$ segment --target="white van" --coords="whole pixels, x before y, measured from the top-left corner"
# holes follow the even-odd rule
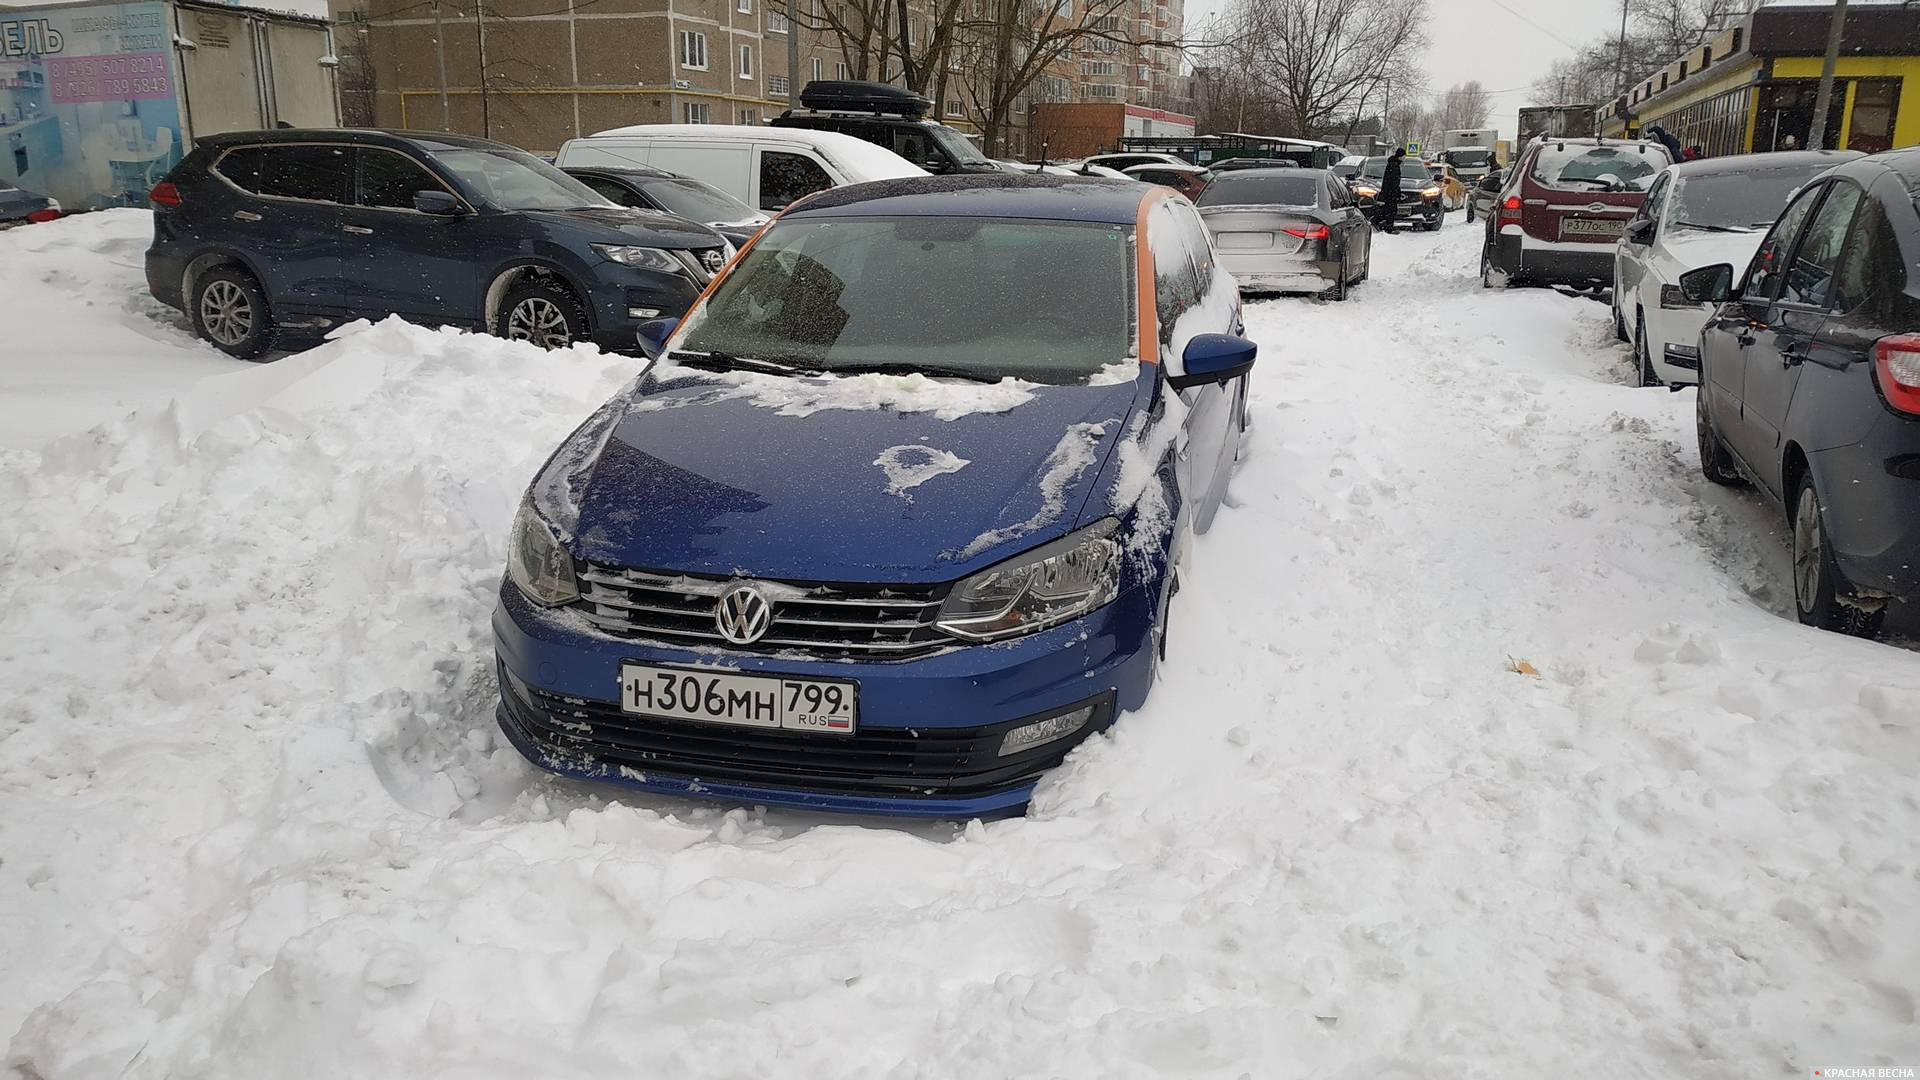
[[[704,181],[755,207],[773,213],[813,191],[876,180],[928,175],[924,170],[885,148],[839,132],[740,125],[660,124],[618,128],[565,142],[555,160],[559,167],[645,165]]]

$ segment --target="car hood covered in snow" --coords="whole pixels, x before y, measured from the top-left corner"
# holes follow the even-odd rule
[[[557,453],[535,489],[568,492],[542,506],[570,534],[574,556],[594,562],[663,571],[807,581],[920,582],[950,580],[1072,530],[1134,405],[1135,381],[1069,386],[957,383],[917,376],[868,375],[809,378],[696,371],[668,364],[602,412]]]
[[[1734,267],[1736,279],[1751,260],[1767,233],[1764,229],[1739,232],[1716,232],[1675,226],[1669,228],[1661,241],[1661,248],[1675,274],[1721,263],[1728,263]]]

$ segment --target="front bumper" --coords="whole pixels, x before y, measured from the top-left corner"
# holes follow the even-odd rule
[[[607,260],[592,265],[585,285],[593,323],[592,340],[604,350],[632,353],[639,348],[638,327],[654,319],[682,317],[697,297],[703,286],[686,276],[632,267]]]
[[[1024,807],[1037,780],[1079,743],[1143,701],[1151,683],[1156,605],[1149,589],[1130,589],[1099,612],[1036,634],[992,645],[960,646],[910,659],[866,662],[688,649],[601,634],[568,613],[540,610],[505,582],[493,625],[503,693],[497,714],[505,736],[533,763],[556,774],[670,794],[742,803],[900,816],[953,818],[1007,814]],[[857,732],[850,736],[773,731],[639,717],[619,710],[621,662],[853,681],[858,684]],[[1003,757],[998,752],[1007,729],[1090,705],[1095,712],[1085,726],[1066,739]]]
[[[1678,309],[1657,306],[1657,292],[1653,292],[1656,306],[1645,307],[1647,349],[1657,375],[1669,385],[1696,385],[1700,382],[1699,347],[1702,329],[1709,318],[1709,311],[1706,307]],[[1628,311],[1629,323],[1633,323],[1633,313]]]

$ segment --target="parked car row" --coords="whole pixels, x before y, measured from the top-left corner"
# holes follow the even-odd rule
[[[1610,285],[1614,333],[1633,348],[1637,383],[1644,386],[1697,387],[1696,422],[1700,468],[1717,485],[1752,485],[1787,514],[1796,613],[1808,625],[1871,638],[1881,631],[1889,602],[1920,600],[1920,279],[1920,147],[1867,156],[1852,151],[1774,152],[1675,162],[1660,143],[1543,138],[1528,146],[1499,186],[1482,247],[1481,276],[1487,287],[1540,284],[1595,288]]]

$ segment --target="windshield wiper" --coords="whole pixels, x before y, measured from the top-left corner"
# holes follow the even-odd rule
[[[1562,182],[1568,181],[1598,184],[1601,188],[1609,190],[1614,189],[1614,183],[1608,180],[1592,177],[1574,177],[1562,176],[1557,179]]]
[[[799,375],[816,376],[824,373],[819,369],[784,363],[778,360],[740,357],[723,351],[711,350],[704,352],[675,352],[671,354],[673,360],[686,366],[718,371],[741,370],[780,375]]]
[[[901,375],[918,374],[930,377],[948,377],[984,383],[998,383],[1004,376],[966,368],[903,362],[875,362],[834,365],[828,369],[831,374],[864,374],[868,373]]]
[[[1719,233],[1743,233],[1751,230],[1745,227],[1709,224],[1681,220],[1677,220],[1673,223],[1678,226]]]

